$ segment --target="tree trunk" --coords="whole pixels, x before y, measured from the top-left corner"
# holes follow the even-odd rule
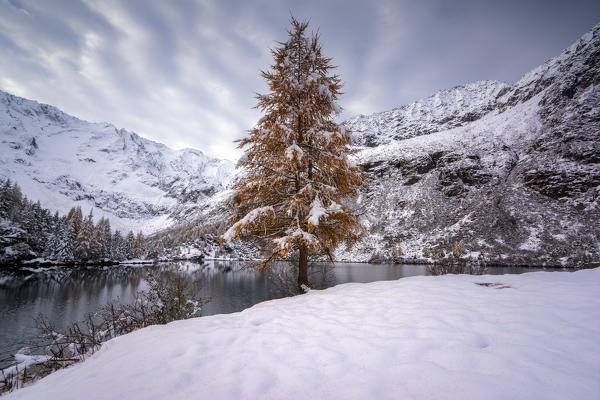
[[[307,251],[306,246],[302,245],[299,250],[299,257],[298,282],[298,286],[301,291],[303,285],[309,286],[307,269],[308,263],[308,255]]]

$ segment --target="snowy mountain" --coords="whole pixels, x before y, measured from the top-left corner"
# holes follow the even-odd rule
[[[357,260],[384,260],[392,258],[392,246],[401,246],[405,258],[424,259],[423,249],[450,249],[453,243],[462,240],[469,251],[486,254],[495,262],[517,264],[564,264],[600,262],[600,24],[558,56],[528,73],[513,86],[494,81],[479,82],[440,91],[428,98],[387,112],[353,118],[346,123],[361,146],[355,161],[372,174],[372,179],[363,189],[359,204],[369,231],[362,243],[351,252],[341,249],[337,258]]]
[[[223,190],[235,167],[229,162],[208,157],[198,150],[188,149],[176,151],[162,144],[151,141],[107,123],[89,123],[68,115],[54,107],[28,100],[0,91],[0,176],[16,180],[30,199],[39,200],[44,207],[65,213],[74,205],[81,205],[86,213],[93,206],[96,218],[107,216],[114,227],[126,231],[131,229],[152,232],[182,220],[199,207],[216,192]]]
[[[396,141],[437,132],[461,126],[480,118],[494,109],[497,97],[506,93],[511,88],[507,84],[496,81],[481,81],[445,90],[440,90],[428,98],[388,111],[378,113],[368,116],[363,115],[350,119],[345,123],[353,132],[356,140],[367,147],[374,147]]]
[[[484,255],[490,262],[499,264],[556,265],[574,266],[600,262],[600,24],[558,56],[529,72],[514,85],[493,81],[482,81],[439,91],[430,97],[393,110],[350,119],[344,124],[352,130],[358,146],[354,161],[370,174],[370,179],[363,187],[356,204],[363,216],[363,223],[368,229],[362,241],[352,249],[338,248],[336,259],[346,261],[431,261],[431,253],[451,251],[453,244],[462,241],[472,256]],[[222,224],[231,191],[225,190],[216,195],[213,203],[200,214],[202,220],[214,225]],[[233,253],[242,257],[252,250],[246,246],[239,246]]]
[[[493,81],[482,81],[439,91],[428,98],[389,111],[352,118],[345,123],[353,131],[359,147],[354,160],[371,174],[356,202],[368,230],[362,241],[352,249],[338,248],[337,259],[350,261],[427,260],[431,251],[448,250],[460,240],[473,255],[484,254],[490,261],[505,264],[533,264],[566,265],[600,263],[600,24],[559,55],[530,72],[514,85]],[[177,151],[108,124],[85,122],[65,114],[55,108],[0,92],[0,176],[16,179],[27,196],[63,213],[77,203],[85,209],[94,206],[96,216],[108,216],[113,226],[125,230],[140,228],[149,233],[184,221],[210,225],[224,231],[232,191],[227,188],[235,173],[233,165],[227,161],[212,159],[193,149]],[[242,258],[253,249],[236,243],[233,252]]]

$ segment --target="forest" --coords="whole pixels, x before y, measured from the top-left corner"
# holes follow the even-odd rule
[[[118,230],[112,231],[109,220],[103,216],[95,223],[92,209],[85,217],[80,206],[71,208],[67,215],[60,215],[41,206],[39,201],[35,202],[29,200],[22,192],[17,182],[7,179],[0,183],[0,247],[4,250],[0,258],[0,264],[8,264],[25,260],[42,258],[44,262],[69,264],[82,263],[108,263],[126,260],[145,258],[150,255],[146,240],[141,231],[136,234],[132,231],[124,234]]]

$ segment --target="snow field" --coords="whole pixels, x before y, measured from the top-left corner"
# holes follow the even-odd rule
[[[7,395],[10,399],[307,399],[598,399],[600,373],[600,272],[599,268],[574,272],[538,272],[519,275],[418,277],[366,284],[347,284],[290,298],[265,302],[239,313],[206,317],[147,328],[105,343],[100,351],[85,362],[53,374],[31,386]]]

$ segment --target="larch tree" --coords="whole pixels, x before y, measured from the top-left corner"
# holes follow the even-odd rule
[[[110,258],[111,256],[110,252],[111,246],[112,235],[111,233],[110,222],[108,218],[102,217],[98,222],[95,229],[95,235],[97,239],[99,248],[98,251],[98,258]]]
[[[145,237],[141,231],[139,231],[135,237],[134,243],[133,246],[133,252],[134,258],[142,258],[145,256],[147,249]]]
[[[273,260],[284,258],[294,252],[298,255],[298,286],[308,285],[308,254],[322,252],[333,262],[333,249],[343,242],[352,243],[357,239],[362,230],[357,213],[348,206],[348,200],[355,197],[362,180],[362,171],[349,163],[351,133],[333,121],[333,116],[342,110],[336,103],[342,86],[339,76],[332,73],[331,59],[323,56],[318,35],[314,33],[307,37],[308,22],[300,22],[292,16],[288,40],[271,51],[275,61],[270,70],[262,73],[269,86],[269,93],[257,95],[257,106],[264,114],[255,127],[249,131],[249,137],[240,140],[239,147],[245,151],[239,163],[244,172],[242,178],[236,183],[232,224],[222,237],[227,242],[238,239],[260,242],[264,252],[260,269],[269,266]]]
[[[78,235],[79,231],[80,230],[83,223],[83,217],[82,210],[80,206],[75,207],[71,208],[66,218],[72,222],[75,233],[75,235]]]
[[[75,255],[78,260],[85,261],[93,260],[95,251],[94,245],[95,243],[94,236],[93,209],[91,209],[89,214],[81,223],[80,228],[76,235],[75,248]]]

